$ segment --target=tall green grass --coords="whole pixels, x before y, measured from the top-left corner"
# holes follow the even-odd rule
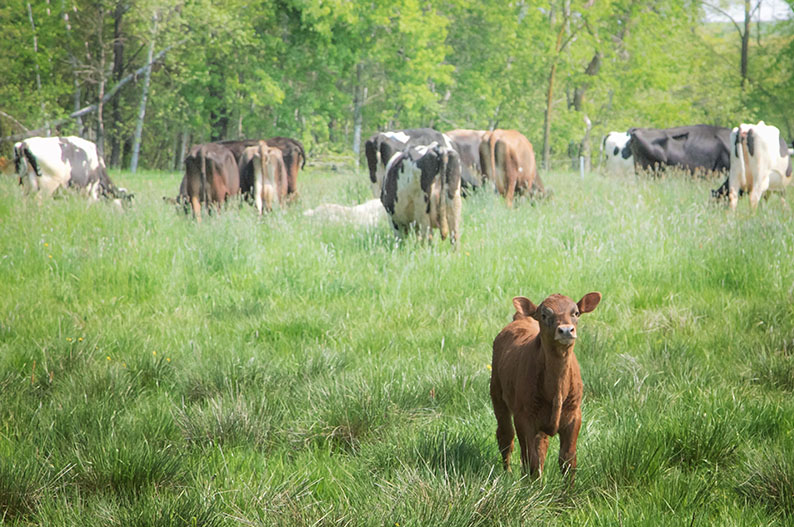
[[[794,213],[775,196],[752,215],[744,202],[735,214],[707,201],[710,183],[675,177],[659,181],[552,173],[544,178],[555,191],[552,199],[538,203],[519,201],[513,211],[489,191],[465,200],[463,237],[458,251],[441,242],[395,241],[388,224],[369,229],[311,221],[301,211],[325,202],[356,204],[369,198],[366,175],[309,169],[300,174],[300,198],[295,205],[260,219],[249,205],[234,205],[199,225],[161,200],[177,192],[179,173],[113,174],[115,181],[137,193],[134,205],[123,213],[70,194],[42,203],[23,195],[10,179],[0,184],[0,516],[9,525],[521,525],[532,523],[574,525],[765,525],[794,522],[792,443],[794,422]],[[539,483],[501,470],[488,391],[491,340],[512,316],[511,297],[522,294],[537,302],[557,291],[576,298],[594,289],[605,295],[597,310],[582,319],[577,352],[585,384],[577,486],[569,492],[556,469],[557,439],[552,440],[546,473]]]

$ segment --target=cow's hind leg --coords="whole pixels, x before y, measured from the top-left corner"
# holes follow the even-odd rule
[[[514,446],[515,430],[513,424],[513,417],[509,409],[503,400],[501,392],[497,380],[492,379],[491,386],[491,396],[494,412],[497,422],[496,436],[500,452],[503,462],[504,469],[510,472],[510,459]]]
[[[191,197],[190,201],[194,217],[197,222],[201,223],[201,205],[197,195]]]
[[[751,209],[755,209],[764,195],[768,189],[769,185],[769,177],[768,177],[758,179],[749,196],[750,201]]]

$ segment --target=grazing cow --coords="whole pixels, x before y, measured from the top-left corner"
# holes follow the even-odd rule
[[[634,159],[635,169],[649,170],[654,173],[664,171],[666,167],[677,168],[694,174],[715,173],[730,170],[730,129],[708,125],[695,125],[665,129],[631,128],[628,133],[631,137],[628,144]]]
[[[283,204],[287,191],[287,171],[284,165],[283,158],[280,149],[273,147],[269,147],[265,141],[259,141],[257,145],[245,148],[241,154],[238,166],[240,177],[250,172],[253,176],[253,196],[258,213],[262,216],[263,206],[269,213],[272,209],[274,199]]]
[[[595,310],[601,299],[601,293],[591,291],[575,304],[568,296],[550,295],[538,307],[525,297],[515,297],[512,302],[516,310],[512,321],[494,339],[490,393],[497,424],[496,435],[505,470],[509,471],[516,431],[520,446],[522,468],[534,478],[542,473],[550,437],[560,433],[559,465],[562,472],[570,478],[569,483],[573,485],[576,466],[576,445],[581,423],[581,406],[583,386],[578,363],[574,351],[577,334],[578,316]]]
[[[210,203],[214,204],[219,213],[221,203],[226,201],[228,197],[239,193],[240,188],[238,167],[234,156],[230,150],[216,143],[208,143],[193,146],[185,159],[185,175],[180,186],[180,197],[190,203],[196,220],[201,222],[201,203],[204,202],[210,211]]]
[[[131,198],[124,189],[117,188],[109,179],[105,164],[94,143],[74,136],[66,137],[33,137],[14,144],[14,162],[19,181],[29,191],[37,192],[39,196],[49,197],[59,188],[73,188],[85,190],[93,200],[97,200],[100,196],[114,198]]]
[[[782,137],[778,128],[760,121],[757,125],[743,124],[731,131],[731,159],[728,196],[731,209],[736,209],[739,189],[749,193],[751,209],[755,209],[760,199],[767,190],[782,191],[792,182],[792,166],[787,144]]]
[[[413,146],[429,145],[434,142],[449,149],[455,149],[452,140],[444,134],[430,128],[410,129],[377,133],[370,137],[365,143],[365,154],[367,158],[370,180],[373,196],[377,198],[381,197],[381,192],[386,172],[386,166],[395,153],[402,152]]]
[[[634,174],[634,160],[628,143],[631,137],[627,132],[617,132],[613,131],[608,133],[604,138],[602,142],[602,150],[605,162],[604,167],[606,173],[615,175]]]
[[[453,246],[460,238],[462,226],[461,207],[461,173],[459,156],[454,149],[438,145],[435,141],[432,145],[412,147],[405,151],[396,153],[388,163],[380,200],[391,218],[393,226],[398,236],[412,225],[418,232],[420,237],[430,239],[434,228],[439,228],[443,240],[449,233]]]
[[[287,172],[287,198],[294,198],[297,194],[297,179],[299,169],[305,168],[306,156],[302,143],[294,139],[283,137],[275,137],[264,140],[268,146],[277,148],[281,151],[283,162]],[[245,148],[257,145],[259,140],[227,140],[216,143],[228,148],[238,162]],[[253,194],[254,179],[252,171],[245,171],[241,176],[240,187],[244,194]]]
[[[452,140],[453,146],[460,156],[462,168],[462,175],[464,187],[469,186],[475,189],[482,185],[482,177],[483,171],[481,163],[479,151],[483,136],[486,134],[486,131],[465,129],[456,129],[444,133]]]
[[[373,199],[361,204],[353,207],[334,204],[324,204],[319,206],[314,209],[305,211],[304,215],[324,222],[343,223],[348,223],[359,226],[369,227],[373,227],[382,222],[388,216],[380,199]]]
[[[527,191],[532,195],[538,194],[542,196],[545,192],[541,179],[538,174],[534,150],[531,143],[519,131],[498,129],[484,135],[480,148],[480,155],[484,177],[494,182],[497,190],[505,199],[508,207],[512,207],[515,193],[522,194]]]

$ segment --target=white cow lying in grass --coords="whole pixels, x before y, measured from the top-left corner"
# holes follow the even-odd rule
[[[781,136],[779,129],[761,121],[755,125],[744,123],[732,130],[730,138],[731,156],[728,196],[731,208],[735,210],[740,190],[750,194],[750,207],[755,209],[760,199],[766,191],[783,191],[792,182],[792,167],[788,146]]]
[[[380,200],[377,198],[356,206],[346,206],[335,204],[324,204],[319,206],[314,209],[305,211],[304,215],[318,220],[339,223],[348,223],[360,226],[370,227],[378,224],[387,218],[387,214]]]

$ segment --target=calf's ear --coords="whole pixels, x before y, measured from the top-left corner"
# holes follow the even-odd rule
[[[527,317],[531,317],[535,312],[537,308],[528,298],[520,296],[512,298],[512,301],[517,313]]]
[[[587,294],[577,303],[580,313],[587,313],[592,311],[596,308],[600,301],[602,297],[601,292],[592,292]]]

